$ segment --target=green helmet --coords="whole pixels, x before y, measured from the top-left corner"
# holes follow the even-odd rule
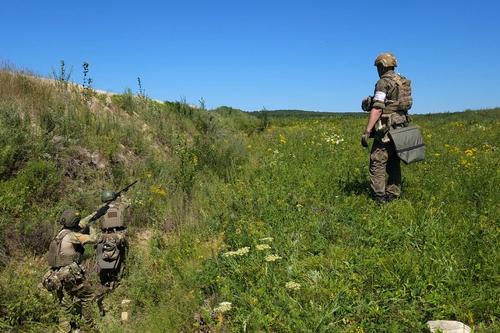
[[[63,212],[60,217],[59,221],[61,225],[68,228],[72,228],[77,226],[80,220],[80,213],[77,211],[73,209],[68,209]]]
[[[101,201],[104,203],[111,201],[115,199],[115,193],[112,191],[108,190],[104,190],[101,195]]]
[[[388,52],[379,54],[375,60],[374,65],[377,66],[381,65],[383,67],[397,67],[397,60],[395,56],[391,53]]]

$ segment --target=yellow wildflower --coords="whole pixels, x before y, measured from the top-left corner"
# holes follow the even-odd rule
[[[474,157],[475,153],[476,155],[477,149],[475,148],[471,148],[473,149],[467,149],[464,151],[466,156],[470,157]]]
[[[468,167],[470,164],[470,162],[463,158],[460,159],[460,164],[465,167]]]
[[[162,187],[156,185],[152,185],[150,188],[150,191],[155,194],[162,196],[166,196],[166,191],[161,188]]]

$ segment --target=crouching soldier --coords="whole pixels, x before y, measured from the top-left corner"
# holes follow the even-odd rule
[[[130,205],[126,201],[124,197],[117,198],[117,194],[112,191],[107,190],[102,192],[101,197],[102,204],[106,204],[110,207],[107,212],[103,217],[101,224],[101,229],[102,233],[96,247],[96,261],[99,269],[99,273],[101,284],[112,289],[120,279],[123,273],[128,246],[127,228],[126,224],[127,220],[127,209]]]
[[[49,245],[48,262],[50,269],[45,275],[42,282],[45,288],[56,296],[62,307],[61,316],[59,322],[59,332],[68,332],[73,329],[78,332],[81,319],[89,329],[96,329],[92,317],[92,306],[95,295],[81,265],[84,251],[84,245],[97,243],[98,235],[96,230],[91,223],[107,212],[107,206],[103,206],[99,210],[80,220],[80,214],[75,210],[65,210],[62,214],[59,221],[62,228]]]

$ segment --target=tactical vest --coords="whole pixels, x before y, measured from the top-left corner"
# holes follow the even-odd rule
[[[80,263],[83,255],[84,249],[82,245],[77,245],[66,242],[63,247],[63,239],[72,231],[68,229],[62,229],[58,234],[51,242],[49,246],[48,259],[48,263],[51,268],[58,268],[69,265],[74,262]]]
[[[386,106],[383,112],[387,114],[396,112],[404,114],[407,114],[413,103],[411,92],[411,81],[399,74],[395,73],[387,77],[396,85],[391,97],[386,100]]]
[[[101,227],[103,230],[117,228],[123,228],[126,226],[125,219],[125,209],[124,209],[119,205],[113,205],[111,206],[110,206],[106,214],[103,219]]]

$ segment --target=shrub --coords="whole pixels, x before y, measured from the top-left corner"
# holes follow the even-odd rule
[[[12,176],[28,158],[30,146],[28,130],[28,123],[16,109],[12,103],[0,103],[0,179],[6,179]]]

